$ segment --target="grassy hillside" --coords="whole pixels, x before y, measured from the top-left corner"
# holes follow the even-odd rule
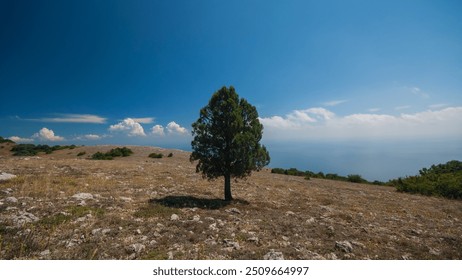
[[[281,254],[286,259],[462,259],[462,201],[416,195],[398,192],[392,187],[363,184],[314,178],[307,180],[303,177],[275,174],[267,170],[254,173],[250,178],[231,183],[236,201],[229,203],[223,201],[223,180],[207,181],[195,172],[195,166],[189,162],[189,153],[175,150],[130,146],[133,155],[108,161],[86,160],[96,152],[105,153],[117,147],[105,146],[93,146],[57,151],[37,157],[5,157],[0,162],[0,171],[17,175],[16,179],[0,182],[0,259],[262,259]],[[166,154],[173,153],[174,157],[148,158],[151,153]],[[85,152],[86,157],[76,155]]]

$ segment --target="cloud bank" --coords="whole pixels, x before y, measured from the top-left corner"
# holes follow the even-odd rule
[[[176,122],[172,121],[173,122],[168,123],[167,128],[168,133],[173,134],[187,134],[188,132],[186,128],[182,127],[178,124]]]
[[[165,136],[166,134],[171,135],[184,135],[188,134],[188,130],[180,125],[173,121],[170,121],[165,128],[161,125],[156,125],[151,128],[151,131],[153,135],[160,136]]]
[[[123,121],[109,127],[109,131],[114,132],[125,132],[130,136],[146,136],[146,135],[143,128],[140,123],[135,121],[136,120],[129,118],[127,118],[123,120]]]
[[[63,137],[55,135],[54,131],[50,129],[43,127],[39,132],[34,134],[32,138],[36,138],[42,141],[63,141],[66,139]]]
[[[142,126],[139,121],[141,120],[144,123],[148,123],[154,120],[150,118],[135,119],[129,118],[123,119],[123,121],[109,127],[109,131],[114,132],[122,132],[132,137],[137,136],[147,136]],[[166,127],[158,124],[153,126],[150,131],[150,134],[156,136],[161,136],[172,135],[170,136],[179,135],[186,135],[189,131],[174,121],[170,121]]]
[[[260,118],[260,122],[264,125],[264,136],[266,139],[279,140],[358,140],[375,139],[379,140],[396,139],[413,139],[432,138],[444,139],[450,137],[462,138],[462,107],[450,107],[439,110],[431,110],[410,114],[391,115],[383,114],[354,114],[343,116],[338,116],[335,113],[324,108],[311,108],[304,110],[295,110],[285,116],[275,116],[264,118]]]

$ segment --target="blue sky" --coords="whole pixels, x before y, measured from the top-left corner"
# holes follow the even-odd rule
[[[234,85],[239,95],[257,107],[265,129],[263,141],[272,155],[272,166],[291,167],[343,174],[358,173],[369,179],[385,179],[412,174],[422,167],[453,159],[462,160],[462,28],[462,4],[458,1],[210,1],[0,1],[0,135],[23,143],[72,144],[134,144],[190,149],[191,125],[214,92],[223,86]]]

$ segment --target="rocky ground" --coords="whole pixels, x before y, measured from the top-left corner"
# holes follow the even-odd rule
[[[18,176],[0,180],[0,259],[282,259],[462,259],[462,201],[399,193],[390,187],[366,185],[272,174],[267,170],[254,173],[249,179],[233,182],[232,187],[235,202],[229,203],[223,202],[223,180],[208,181],[195,172],[195,165],[190,163],[188,152],[145,147],[129,147],[136,153],[132,156],[108,161],[94,161],[85,158],[97,151],[107,152],[111,147],[80,147],[35,157],[12,157],[4,145],[0,150],[0,171]],[[173,153],[173,157],[154,159],[147,157],[152,152],[167,154]]]

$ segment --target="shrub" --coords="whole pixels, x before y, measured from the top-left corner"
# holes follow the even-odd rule
[[[148,155],[150,156],[148,157],[153,158],[163,158],[163,154],[159,153],[152,153]]]
[[[167,157],[173,157],[173,153],[169,153]]]
[[[398,191],[402,192],[417,193],[430,196],[440,196],[452,199],[462,199],[462,162],[456,161],[450,161],[445,164],[433,165],[428,169],[424,168],[419,171],[419,175],[391,180],[389,183],[395,187]]]
[[[18,144],[11,149],[11,151],[15,152],[12,154],[15,156],[34,156],[41,152],[48,154],[50,154],[55,151],[60,150],[69,149],[73,149],[77,146],[73,145],[67,146],[54,145],[56,146],[41,145],[27,144]]]
[[[91,158],[94,160],[112,160],[113,158],[112,156],[107,153],[98,152],[94,154],[93,154]]]
[[[104,153],[100,152],[93,154],[91,158],[94,160],[111,160],[115,157],[127,157],[134,153],[133,152],[131,149],[124,147],[122,148],[118,148],[112,149],[108,152]]]
[[[347,176],[347,180],[350,182],[357,183],[363,183],[368,182],[362,178],[361,175],[355,174],[351,174]]]
[[[14,144],[15,142],[9,139],[4,138],[0,136],[0,143],[10,143]]]
[[[80,152],[76,155],[78,156],[82,156],[86,154],[86,152],[84,151],[82,152]]]
[[[273,168],[271,171],[271,173],[280,174],[285,174],[285,170],[281,168]]]

